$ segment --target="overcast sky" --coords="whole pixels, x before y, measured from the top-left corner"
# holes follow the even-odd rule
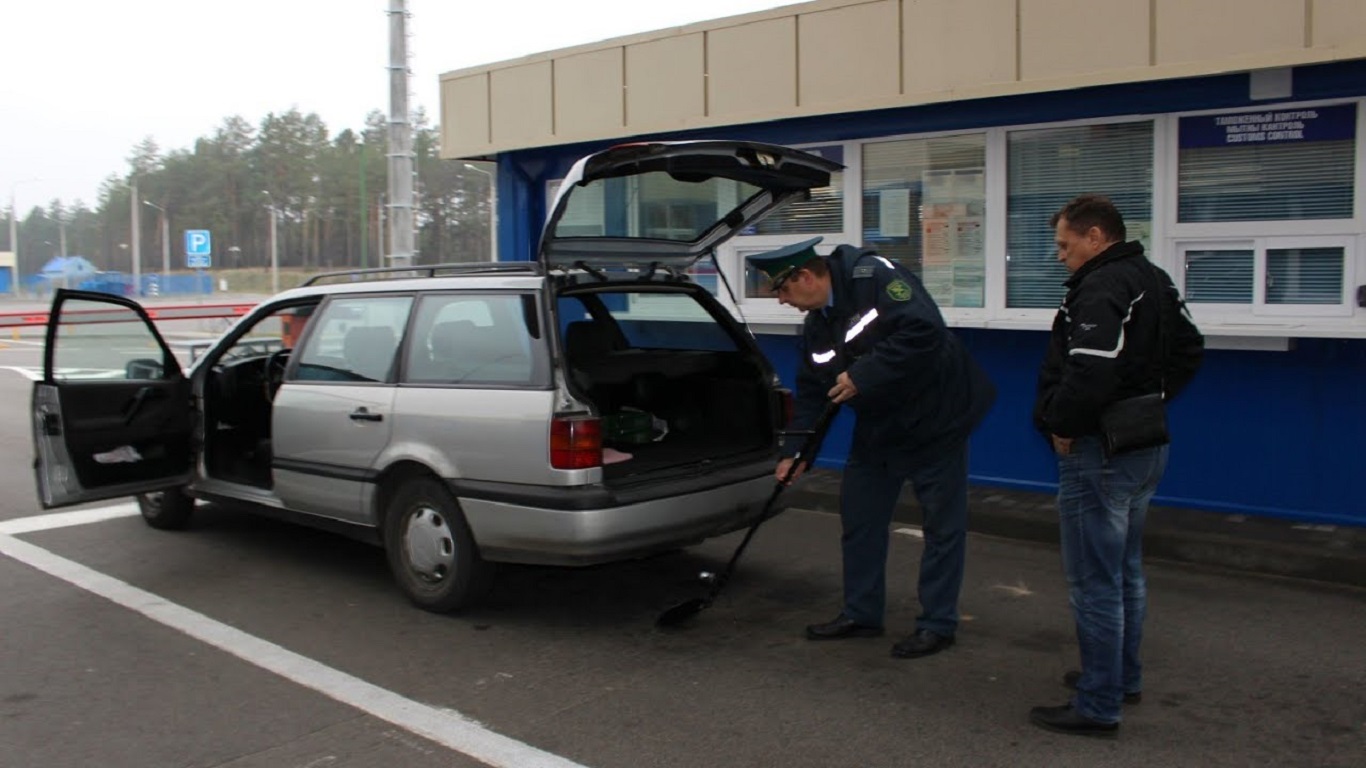
[[[359,129],[369,109],[388,110],[388,0],[0,0],[0,205],[8,206],[13,192],[20,214],[55,198],[94,206],[99,183],[110,174],[125,174],[133,146],[150,134],[163,150],[191,148],[194,139],[208,135],[229,115],[240,115],[255,126],[266,113],[297,109],[319,114],[333,134],[347,128]],[[786,5],[774,0],[621,0],[408,0],[412,106],[424,106],[434,121],[439,112],[438,77],[444,72],[600,40]]]

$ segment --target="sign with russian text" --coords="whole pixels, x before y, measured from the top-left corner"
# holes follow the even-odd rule
[[[1228,146],[1277,144],[1319,141],[1350,140],[1356,136],[1356,104],[1346,104],[1292,109],[1275,109],[1244,113],[1194,116],[1180,118],[1179,145],[1182,149]]]

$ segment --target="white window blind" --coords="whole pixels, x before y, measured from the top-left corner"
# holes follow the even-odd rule
[[[885,257],[896,260],[920,276],[930,294],[941,306],[984,307],[986,191],[985,134],[868,143],[863,148],[863,241]]]
[[[1309,248],[1269,248],[1266,254],[1266,303],[1280,305],[1337,305],[1343,303],[1344,247],[1313,247]]]
[[[1050,217],[1076,195],[1091,193],[1107,195],[1116,205],[1125,219],[1130,240],[1139,240],[1150,249],[1149,234],[1152,220],[1153,124],[1149,121],[1133,123],[1105,124],[1009,132],[1008,136],[1007,267],[1007,308],[1054,308],[1062,301],[1067,271],[1057,260],[1054,233],[1048,224]]]
[[[1353,215],[1353,180],[1355,147],[1353,141],[1325,141],[1298,144],[1254,145],[1181,149],[1179,163],[1179,197],[1178,220],[1183,223],[1248,221],[1348,219]]]
[[[840,232],[844,230],[843,172],[838,171],[831,174],[830,186],[812,189],[809,200],[794,202],[784,206],[745,231],[745,235],[765,235],[814,234]]]
[[[1254,297],[1255,251],[1251,249],[1193,249],[1185,251],[1185,299],[1192,303],[1229,304],[1252,304]]]

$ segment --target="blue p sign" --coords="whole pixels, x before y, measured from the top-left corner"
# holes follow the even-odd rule
[[[184,234],[185,236],[185,251],[187,256],[199,256],[211,254],[211,235],[209,230],[186,230]]]

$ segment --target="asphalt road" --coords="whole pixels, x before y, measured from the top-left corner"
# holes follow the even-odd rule
[[[118,507],[106,520],[17,533],[16,520],[51,526],[34,499],[28,409],[31,382],[22,374],[40,363],[34,345],[10,340],[0,350],[0,495],[0,596],[0,767],[282,766],[304,768],[377,766],[578,765],[606,768],[749,766],[841,768],[923,765],[978,766],[1366,766],[1366,591],[1151,562],[1145,701],[1129,708],[1117,742],[1042,733],[1027,722],[1028,707],[1065,701],[1060,675],[1075,664],[1076,650],[1058,554],[1051,546],[972,536],[958,646],[915,662],[889,658],[889,644],[913,627],[919,540],[912,529],[893,536],[888,638],[825,643],[804,641],[800,629],[839,610],[838,520],[830,515],[791,509],[761,529],[724,596],[687,628],[666,632],[652,626],[660,610],[699,593],[695,573],[722,567],[739,534],[650,560],[588,569],[504,567],[487,605],[459,616],[436,616],[410,607],[392,585],[379,549],[221,508],[203,507],[189,532],[159,533]]]

